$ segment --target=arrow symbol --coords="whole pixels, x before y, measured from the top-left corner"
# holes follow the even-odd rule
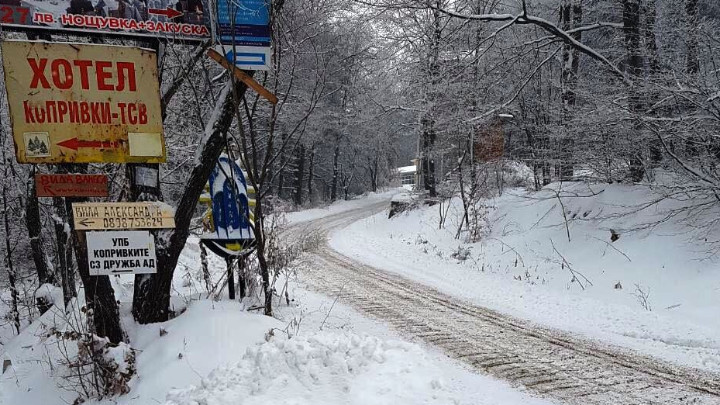
[[[169,7],[165,8],[167,9],[155,9],[151,8],[147,10],[149,14],[160,15],[164,16],[170,19],[184,15],[183,14],[183,12],[174,9]]]
[[[57,145],[66,148],[78,151],[78,148],[97,148],[95,149],[103,148],[107,149],[120,147],[120,143],[116,141],[92,141],[80,140],[77,138],[71,138],[58,143]]]
[[[93,224],[94,224],[94,221],[90,219],[87,218],[80,221],[78,222],[84,227],[88,227]]]
[[[54,196],[56,196],[56,193],[53,191],[51,186],[49,185],[41,185],[42,189],[44,192],[44,194],[48,194]]]

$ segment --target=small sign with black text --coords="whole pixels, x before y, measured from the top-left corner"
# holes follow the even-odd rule
[[[89,268],[89,272],[91,276],[122,274],[148,274],[157,272],[157,265],[154,238],[148,231],[111,231],[107,232],[87,232],[87,245]]]

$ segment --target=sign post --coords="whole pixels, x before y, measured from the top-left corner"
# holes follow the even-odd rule
[[[109,232],[87,232],[87,248],[89,271],[91,276],[119,274],[148,274],[157,272],[154,238],[148,231],[113,231]]]
[[[271,33],[269,17],[269,0],[217,0],[216,4],[217,20],[217,40],[222,44],[215,49],[223,53],[229,62],[244,70],[270,70],[271,50],[270,46],[271,38]]]
[[[248,248],[255,244],[254,221],[250,208],[256,201],[249,198],[249,192],[245,175],[239,165],[230,159],[228,155],[222,154],[210,176],[208,201],[211,205],[211,227],[212,231],[201,235],[201,241],[212,251],[218,255],[225,258],[239,257],[245,254]]]
[[[108,197],[108,179],[106,175],[70,174],[35,174],[34,178],[35,180],[36,193],[38,197]]]
[[[72,203],[74,227],[75,231],[113,229],[150,229],[175,228],[174,211],[168,204],[160,202],[110,202],[106,203]]]
[[[236,66],[234,66],[225,58],[219,53],[213,49],[209,49],[206,54],[226,69],[232,70],[234,76],[239,80],[240,80],[259,94],[273,104],[277,104],[278,98],[249,75]]]
[[[166,155],[163,133],[156,56],[154,52],[140,48],[78,44],[58,44],[42,42],[4,41],[2,45],[3,63],[17,159],[19,163],[162,163]]]
[[[13,4],[0,4],[1,24],[3,29],[41,33],[50,32],[83,35],[150,38],[163,38],[180,39],[184,41],[200,41],[211,37],[210,18],[206,1],[198,0],[172,0],[161,2],[162,6],[156,7],[148,7],[142,2],[100,1],[93,5],[90,1],[60,0],[47,1],[39,0],[23,0]]]

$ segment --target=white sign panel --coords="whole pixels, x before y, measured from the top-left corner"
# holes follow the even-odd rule
[[[135,180],[136,184],[143,186],[152,187],[158,187],[158,169],[147,167],[139,166],[135,168]]]
[[[90,276],[120,274],[145,274],[157,272],[157,265],[154,238],[148,231],[110,231],[106,232],[87,232],[87,244],[89,267]]]
[[[242,70],[270,70],[271,53],[271,49],[267,47],[247,46],[235,45],[234,50],[232,45],[226,45],[217,45],[214,49],[221,54],[225,55],[226,59]]]

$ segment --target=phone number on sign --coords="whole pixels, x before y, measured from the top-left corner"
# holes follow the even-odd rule
[[[146,218],[143,217],[139,218],[103,218],[103,224],[104,228],[109,229],[118,228],[116,229],[127,228],[159,228],[163,227],[163,218]]]

